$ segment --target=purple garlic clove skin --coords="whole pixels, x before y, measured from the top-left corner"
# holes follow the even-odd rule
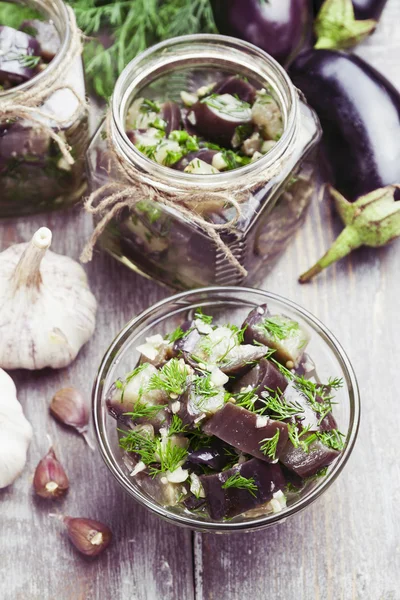
[[[233,393],[238,393],[249,388],[253,389],[255,394],[260,397],[261,393],[267,388],[276,391],[284,392],[288,385],[288,381],[275,365],[263,357],[251,370],[242,377],[236,381],[233,387]]]
[[[9,85],[13,86],[18,85],[32,78],[36,73],[37,63],[33,67],[23,66],[29,62],[29,57],[40,57],[40,45],[34,38],[22,32],[6,26],[0,26],[0,84],[5,86]]]
[[[231,518],[261,505],[271,500],[274,493],[285,488],[285,479],[279,464],[268,464],[255,458],[218,474],[199,476],[205,492],[209,513],[212,519],[219,520],[226,518]],[[252,493],[248,490],[234,487],[226,488],[222,487],[226,480],[237,474],[247,479],[253,479],[257,489]]]
[[[250,124],[252,120],[251,108],[246,104],[229,94],[222,94],[224,95],[209,96],[195,103],[186,117],[200,135],[213,142],[229,147],[233,136],[237,127],[243,125]]]
[[[23,22],[20,28],[21,31],[34,35],[34,37],[38,42],[40,46],[40,55],[45,62],[48,63],[56,56],[61,44],[59,35],[55,26],[50,22],[41,21],[37,19],[31,19]]]
[[[167,124],[165,131],[167,137],[172,131],[179,130],[182,118],[180,110],[178,104],[174,102],[169,101],[162,104],[160,116]]]
[[[289,441],[280,456],[280,460],[282,464],[302,478],[313,476],[323,468],[330,465],[340,454],[340,452],[325,446],[321,441],[317,440],[310,444],[308,452],[305,452],[301,447],[295,448]]]
[[[217,83],[215,87],[213,88],[212,93],[218,94],[220,95],[224,94],[237,95],[239,99],[250,104],[254,103],[256,96],[256,88],[239,76],[235,75],[234,76],[228,77]]]
[[[172,165],[172,168],[176,169],[183,172],[190,162],[195,159],[200,159],[208,164],[212,165],[213,158],[217,153],[217,151],[205,148],[203,148],[197,151],[190,152],[181,158],[179,161]]]
[[[33,486],[36,494],[42,498],[47,499],[55,499],[64,495],[65,495],[69,487],[69,480],[61,464],[58,460],[52,447],[51,447],[47,454],[38,464],[35,471],[33,482]]]
[[[249,454],[266,462],[273,462],[278,459],[288,440],[288,429],[286,423],[271,420],[267,417],[261,417],[252,412],[228,402],[227,404],[207,421],[203,427],[203,431],[208,435],[214,435],[246,454]],[[279,430],[279,438],[276,446],[276,450],[273,457],[263,453],[260,448],[266,440],[272,438]]]
[[[72,518],[67,515],[61,519],[66,529],[67,534],[71,542],[76,548],[80,552],[86,556],[93,557],[97,556],[107,548],[111,541],[112,537],[112,532],[107,526],[100,522],[91,519],[81,518]]]

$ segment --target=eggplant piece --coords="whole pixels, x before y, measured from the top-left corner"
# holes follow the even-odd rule
[[[233,393],[239,393],[242,391],[249,389],[253,389],[255,394],[260,397],[262,392],[267,388],[274,391],[284,392],[288,385],[288,381],[275,365],[263,357],[249,372],[236,381],[232,389]]]
[[[363,20],[370,19],[379,20],[383,10],[388,0],[351,0],[354,8],[354,14],[356,19]],[[317,13],[320,9],[325,0],[314,0],[315,13]]]
[[[198,498],[193,495],[191,495],[183,501],[183,505],[189,510],[191,511],[198,510],[206,506],[206,499],[204,498]]]
[[[127,377],[125,386],[121,383],[119,387],[114,384],[109,391],[106,404],[110,414],[115,418],[117,418],[127,412],[133,412],[136,403],[139,402],[151,405],[163,405],[168,403],[168,395],[162,390],[153,390],[142,392],[145,388],[154,374],[158,373],[158,369],[149,363],[145,363],[145,366],[139,370],[137,374],[132,377]]]
[[[35,61],[35,57],[40,57],[40,45],[33,37],[7,26],[0,26],[0,84],[7,86],[7,84],[18,85],[32,78],[36,73],[37,62]],[[32,67],[28,66],[31,56],[34,64]]]
[[[188,385],[188,386],[184,393],[180,396],[178,401],[180,404],[179,408],[176,414],[180,417],[184,425],[194,425],[205,417],[214,414],[223,407],[224,403],[225,390],[222,388],[215,388],[215,395],[208,394],[204,395],[200,394],[196,391],[196,387],[193,383]]]
[[[252,120],[251,106],[229,94],[222,95],[212,95],[204,98],[193,105],[187,116],[187,118],[199,134],[204,136],[208,140],[225,146],[229,146],[234,135],[237,127],[250,124]]]
[[[309,103],[317,113],[323,129],[323,148],[330,165],[330,178],[334,186],[349,200],[354,200],[358,197],[389,184],[400,182],[400,94],[388,80],[358,56],[330,50],[310,50],[300,55],[290,69],[290,74],[294,83],[305,95]]]
[[[263,139],[269,141],[278,141],[283,133],[283,123],[282,114],[278,104],[270,93],[265,88],[257,92],[256,99],[252,107],[252,122],[260,129]]]
[[[200,480],[205,491],[208,509],[211,519],[220,520],[224,518],[231,518],[268,502],[276,492],[283,489],[285,485],[285,479],[279,464],[268,464],[255,458],[221,473],[200,476]],[[232,487],[224,488],[223,486],[228,479],[236,475],[255,481],[252,493],[247,489]]]
[[[274,421],[266,417],[261,417],[252,412],[228,402],[227,404],[207,421],[203,427],[203,431],[208,435],[214,435],[242,452],[253,456],[267,462],[273,462],[280,458],[280,454],[288,441],[288,429],[285,423],[278,421]],[[263,453],[260,448],[266,440],[273,438],[279,430],[279,436],[273,456]]]
[[[243,327],[246,327],[243,340],[247,343],[252,343],[257,342],[275,350],[274,358],[284,364],[289,368],[296,367],[299,363],[310,338],[310,334],[295,321],[284,315],[273,315],[269,312],[266,303],[252,310],[243,323]]]
[[[301,447],[295,448],[290,441],[283,450],[280,456],[280,460],[282,464],[302,478],[313,476],[323,468],[328,466],[340,455],[339,451],[330,448],[324,445],[321,441],[317,439],[309,445],[309,452],[305,452]]]
[[[212,166],[213,157],[217,154],[217,151],[206,148],[202,148],[197,151],[190,152],[181,158],[179,161],[172,165],[173,168],[181,171],[185,171],[186,167],[194,160],[198,159]]]
[[[221,471],[230,461],[232,457],[228,454],[228,450],[233,451],[225,444],[217,439],[213,439],[210,446],[195,451],[189,452],[184,468],[189,468],[193,469],[193,465],[201,465],[206,466],[217,471]]]
[[[48,161],[51,139],[49,133],[38,127],[25,127],[20,122],[9,124],[4,124],[0,126],[0,171],[5,167],[6,169],[10,162],[16,160],[40,167],[44,167]]]
[[[181,326],[181,330],[185,332],[185,336],[175,341],[173,349],[176,354],[182,354],[186,362],[188,362],[187,358],[188,359],[193,352],[197,344],[202,337],[196,326],[195,321],[185,321]]]
[[[181,114],[179,106],[176,102],[168,101],[163,104],[161,108],[161,117],[166,123],[165,132],[167,136],[173,131],[180,129],[181,118]]]
[[[224,373],[230,375],[239,375],[248,370],[252,364],[265,356],[269,352],[269,348],[266,346],[242,345],[237,346],[230,350],[225,358],[219,365],[220,370]]]
[[[38,42],[40,46],[40,55],[45,62],[48,63],[56,56],[61,44],[59,35],[57,30],[53,23],[49,22],[41,21],[39,19],[25,20],[21,25],[20,30],[33,36]]]
[[[235,75],[224,79],[216,84],[212,89],[212,93],[220,95],[226,94],[235,95],[241,100],[250,104],[254,103],[256,96],[256,88],[247,81],[238,75]]]
[[[245,40],[259,47],[272,56],[282,64],[287,65],[296,55],[311,35],[313,17],[309,0],[268,0],[268,2],[257,0],[211,0],[215,22],[220,33]]]

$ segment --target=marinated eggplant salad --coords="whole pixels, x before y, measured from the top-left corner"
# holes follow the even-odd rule
[[[180,507],[184,510],[207,516],[216,521],[230,519],[245,512],[247,516],[279,512],[285,507],[287,494],[297,494],[311,478],[323,476],[328,466],[338,457],[344,446],[345,436],[338,430],[332,411],[335,390],[343,385],[340,379],[331,379],[325,383],[319,382],[312,360],[304,353],[310,336],[299,323],[281,314],[271,314],[265,304],[251,311],[241,327],[229,324],[214,326],[212,317],[197,309],[192,321],[187,321],[167,336],[153,335],[137,348],[141,355],[139,365],[123,379],[118,379],[110,389],[107,400],[108,411],[118,422],[119,442],[125,463],[137,484],[161,505]]]
[[[60,46],[60,39],[57,31],[53,23],[43,21],[41,15],[25,7],[20,7],[21,19],[24,15],[24,11],[35,17],[15,23],[15,27],[2,23],[1,16],[5,10],[1,7],[6,3],[0,2],[0,91],[9,89],[29,80],[47,67],[58,51]],[[15,17],[17,7],[13,7],[13,22]]]
[[[135,99],[128,112],[126,122],[126,132],[128,137],[138,150],[157,163],[188,173],[197,174],[211,174],[239,168],[257,160],[272,149],[283,133],[283,122],[280,109],[271,92],[265,88],[258,90],[242,76],[230,76],[209,85],[200,87],[195,93],[181,91],[181,103],[170,101],[158,101],[142,97]]]

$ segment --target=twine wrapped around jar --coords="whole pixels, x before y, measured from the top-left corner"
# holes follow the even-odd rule
[[[287,152],[278,160],[265,170],[253,175],[248,175],[244,182],[239,170],[237,181],[229,184],[216,185],[213,191],[196,192],[187,182],[181,185],[174,180],[174,190],[160,189],[159,181],[138,169],[121,156],[114,142],[111,127],[111,110],[109,109],[106,119],[106,131],[108,150],[113,165],[122,181],[113,180],[91,193],[85,202],[85,209],[96,218],[97,224],[80,257],[82,262],[86,263],[92,259],[94,247],[109,223],[125,208],[132,210],[141,201],[152,201],[174,209],[184,217],[194,223],[210,237],[225,256],[228,262],[238,270],[242,276],[247,276],[247,271],[239,262],[221,236],[221,232],[235,233],[235,226],[242,215],[241,204],[248,199],[250,194],[279,174],[284,164],[290,159],[291,151]],[[235,210],[235,216],[226,223],[216,224],[205,219],[203,208],[210,202],[222,206],[231,205]]]
[[[71,148],[61,136],[55,132],[53,128],[44,121],[50,119],[59,125],[63,124],[65,120],[41,110],[39,108],[49,96],[61,89],[70,89],[78,101],[78,108],[86,108],[86,98],[81,98],[71,86],[60,83],[71,64],[82,52],[82,35],[77,25],[74,11],[66,5],[71,40],[68,48],[64,55],[55,68],[51,68],[51,63],[46,69],[46,76],[27,89],[18,90],[16,87],[11,99],[2,99],[0,93],[0,122],[11,122],[18,119],[25,119],[32,122],[47,133],[58,146],[64,158],[70,166],[75,162],[71,154]],[[71,119],[70,115],[67,120]]]

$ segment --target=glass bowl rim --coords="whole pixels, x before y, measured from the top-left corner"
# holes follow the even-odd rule
[[[293,301],[274,293],[259,289],[234,286],[211,286],[182,292],[161,300],[142,311],[128,322],[114,339],[103,357],[94,382],[92,394],[92,413],[97,443],[103,460],[114,477],[126,492],[140,504],[163,519],[180,526],[201,531],[212,531],[222,533],[261,529],[277,523],[303,510],[320,497],[338,477],[351,455],[358,434],[361,407],[358,383],[351,363],[340,343],[325,325],[311,313]],[[142,498],[133,486],[129,485],[112,463],[113,453],[108,451],[103,438],[108,436],[102,427],[102,398],[103,388],[102,379],[107,375],[110,359],[115,351],[134,331],[138,323],[152,315],[156,316],[159,309],[169,304],[193,295],[199,295],[199,301],[204,300],[204,293],[239,292],[257,294],[266,301],[270,299],[297,311],[307,321],[313,325],[314,330],[321,334],[325,345],[329,339],[329,345],[344,372],[346,379],[350,383],[347,396],[350,407],[349,424],[347,435],[348,440],[345,448],[327,476],[313,489],[306,496],[280,512],[239,522],[225,522],[198,520],[194,517],[178,514],[152,501]]]

